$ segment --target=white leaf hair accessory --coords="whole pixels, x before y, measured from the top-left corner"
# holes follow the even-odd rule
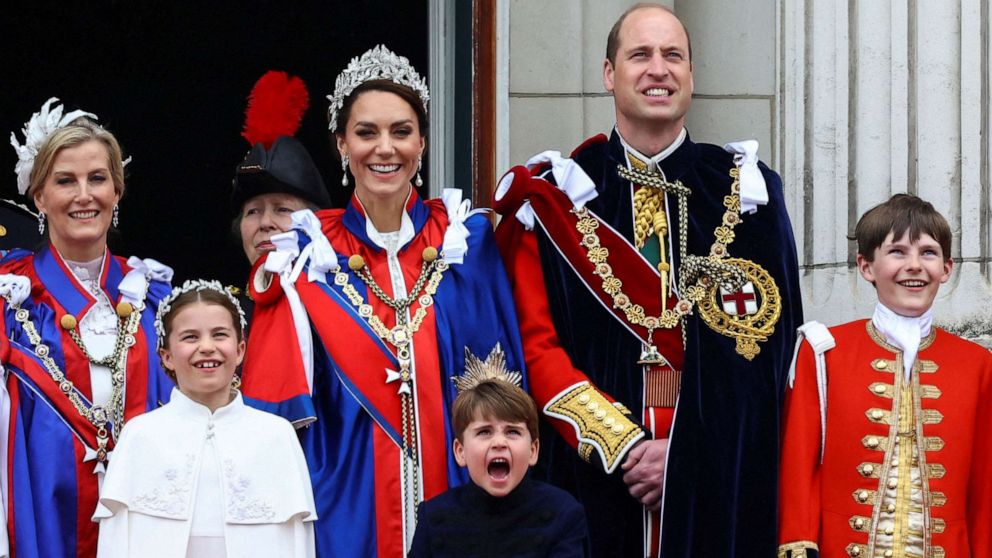
[[[67,125],[78,118],[84,116],[97,120],[97,116],[91,113],[80,110],[71,111],[63,116],[63,106],[59,104],[53,107],[52,104],[58,101],[57,97],[52,97],[42,105],[41,110],[33,114],[22,130],[25,137],[24,146],[18,143],[15,133],[11,131],[11,143],[18,156],[18,161],[15,165],[15,172],[17,179],[18,192],[22,195],[26,194],[29,184],[31,172],[40,147],[51,133]]]
[[[430,97],[426,80],[415,70],[406,57],[400,56],[380,44],[353,59],[337,78],[333,95],[328,95],[327,99],[331,102],[328,110],[329,130],[333,132],[337,131],[337,118],[345,99],[361,84],[368,81],[383,79],[409,87],[419,95],[426,113]]]
[[[169,295],[163,298],[160,302],[156,313],[155,328],[159,350],[163,347],[166,335],[164,327],[164,317],[171,312],[173,302],[182,294],[193,291],[213,290],[225,295],[237,310],[242,333],[246,331],[247,327],[246,316],[239,302],[229,289],[216,280],[208,280],[198,279],[196,280],[186,280],[182,286],[174,287]]]

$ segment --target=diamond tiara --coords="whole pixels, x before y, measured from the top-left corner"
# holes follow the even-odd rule
[[[180,295],[192,291],[214,290],[223,294],[230,300],[238,312],[242,333],[247,329],[245,313],[237,299],[231,292],[218,281],[197,279],[199,280],[186,280],[181,287],[174,287],[169,295],[163,298],[160,302],[157,310],[155,322],[155,329],[158,339],[158,348],[161,349],[164,345],[166,335],[164,328],[164,317],[172,310],[171,305]]]
[[[406,86],[416,92],[422,101],[425,113],[428,107],[430,96],[426,81],[413,67],[407,58],[396,54],[383,45],[378,45],[353,59],[337,78],[333,95],[326,96],[330,103],[328,110],[329,130],[333,132],[337,130],[337,118],[346,98],[360,85],[368,81],[382,79]]]

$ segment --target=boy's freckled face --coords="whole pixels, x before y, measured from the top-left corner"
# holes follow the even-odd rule
[[[939,243],[928,234],[922,233],[917,241],[910,241],[908,230],[900,239],[894,240],[891,231],[883,243],[874,251],[874,261],[869,261],[859,254],[857,260],[859,271],[865,279],[875,284],[879,301],[885,306],[899,315],[910,317],[918,317],[931,307],[940,285],[948,281],[954,263],[943,254]]]
[[[524,422],[508,422],[493,418],[484,418],[476,415],[475,419],[466,427],[461,440],[456,439],[453,445],[454,453],[457,463],[462,466],[467,466],[472,481],[478,486],[494,497],[503,497],[507,495],[519,485],[529,467],[537,463],[539,440],[533,440]]]

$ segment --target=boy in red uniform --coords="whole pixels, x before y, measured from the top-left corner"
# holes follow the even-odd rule
[[[931,204],[911,195],[900,194],[863,214],[854,232],[858,245],[857,265],[862,276],[875,286],[879,302],[871,319],[855,321],[829,329],[812,321],[799,329],[806,339],[799,348],[786,399],[780,483],[779,557],[992,557],[992,438],[985,430],[992,422],[992,355],[987,349],[932,326],[932,304],[940,285],[949,279],[952,268],[950,226]]]

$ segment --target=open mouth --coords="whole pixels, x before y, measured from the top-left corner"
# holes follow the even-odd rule
[[[378,173],[387,174],[397,172],[401,168],[401,164],[374,164],[368,166],[374,172]]]
[[[920,280],[905,280],[903,281],[899,281],[898,284],[904,287],[911,288],[922,288],[926,286],[927,282]]]
[[[95,210],[88,210],[86,211],[80,211],[70,212],[69,216],[74,219],[88,219],[95,218],[99,212]]]
[[[653,97],[667,97],[671,95],[671,91],[666,88],[651,88],[644,91],[645,95]]]
[[[213,370],[217,368],[221,365],[221,361],[209,360],[194,363],[194,368],[205,370]]]
[[[490,461],[487,467],[487,474],[493,479],[499,481],[505,480],[508,476],[510,471],[510,465],[507,459],[503,458],[495,458]]]

